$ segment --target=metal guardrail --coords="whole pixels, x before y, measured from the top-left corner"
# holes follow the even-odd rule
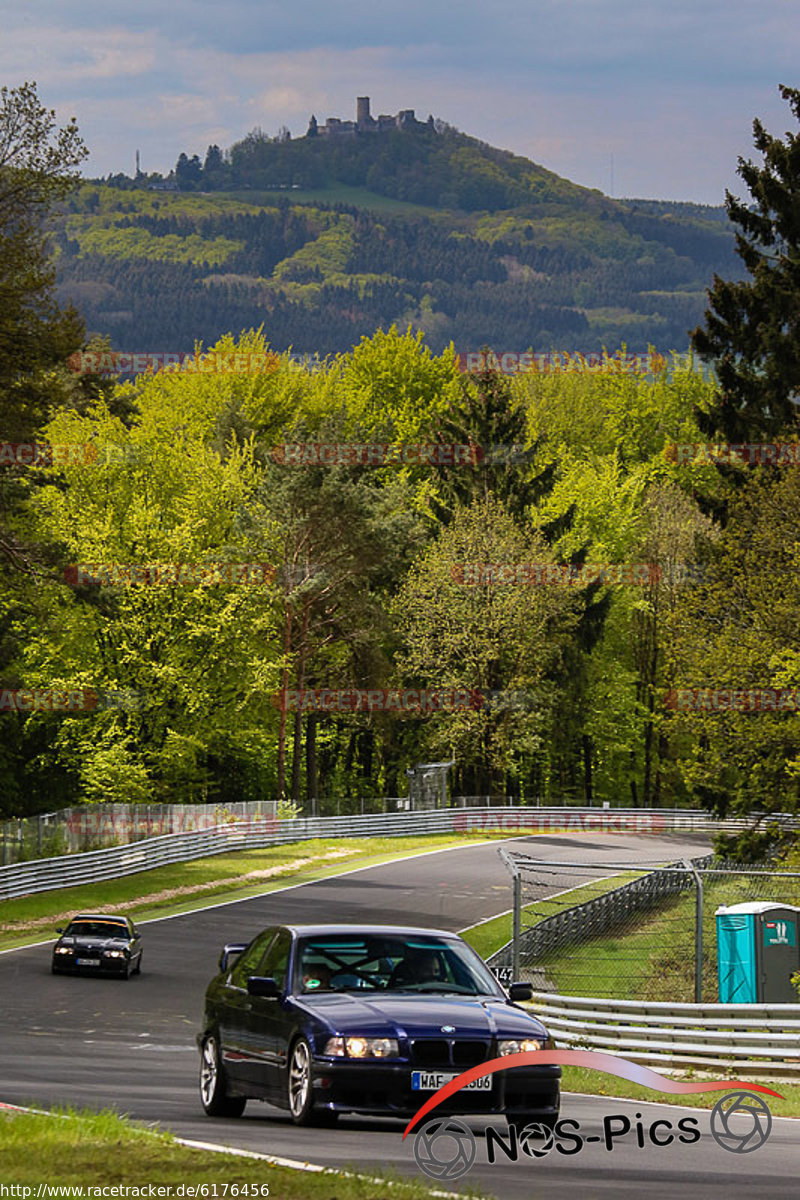
[[[197,832],[240,821],[264,819],[277,816],[277,802],[272,799],[225,804],[207,803],[166,804],[154,803],[104,803],[71,807],[52,812],[0,821],[0,862],[3,866],[17,862],[101,849],[107,846],[133,843],[148,837],[184,832]]]
[[[315,838],[394,836],[472,831],[520,833],[531,832],[643,833],[678,832],[709,833],[746,830],[752,823],[743,819],[719,822],[700,810],[666,810],[520,807],[497,810],[452,808],[411,812],[316,818],[271,819],[224,824],[213,829],[148,838],[132,844],[83,853],[13,864],[0,868],[0,899],[115,878],[170,864],[239,849],[254,849]],[[775,818],[786,824],[785,813]]]
[[[690,1004],[632,1001],[560,995],[535,991],[533,1000],[524,1006],[540,1018],[560,1048],[599,1050],[619,1054],[644,1064],[682,1070],[731,1071],[739,1078],[800,1080],[800,1004]]]
[[[387,836],[441,831],[441,822],[432,821],[429,813],[380,816],[294,819],[283,820],[273,819],[221,825],[203,832],[165,835],[122,846],[11,865],[0,869],[0,900],[13,897],[120,877],[176,863],[237,850],[250,850],[314,838]]]

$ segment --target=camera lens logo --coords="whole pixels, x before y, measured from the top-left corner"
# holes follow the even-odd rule
[[[772,1126],[772,1115],[767,1105],[759,1096],[743,1091],[724,1095],[715,1105],[711,1114],[711,1133],[716,1142],[725,1149],[735,1153],[749,1153],[760,1148],[769,1138]]]
[[[420,1169],[431,1178],[448,1180],[459,1178],[471,1168],[475,1160],[476,1152],[475,1137],[466,1125],[454,1118],[440,1118],[428,1121],[416,1135],[413,1148],[414,1157]]]
[[[528,1156],[536,1158],[545,1157],[553,1148],[555,1142],[553,1129],[549,1126],[538,1122],[532,1122],[519,1131],[517,1139],[518,1145]]]

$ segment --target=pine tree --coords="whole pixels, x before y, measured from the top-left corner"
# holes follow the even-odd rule
[[[763,157],[763,166],[740,158],[738,172],[750,191],[752,201],[739,200],[726,190],[726,207],[731,220],[737,225],[736,246],[750,279],[727,281],[715,276],[704,324],[692,333],[692,344],[703,359],[713,365],[720,384],[720,400],[707,414],[697,413],[702,430],[710,436],[721,436],[734,443],[798,431],[797,402],[800,397],[800,134],[787,133],[785,142],[769,134],[758,119],[753,122],[754,144]],[[780,93],[800,122],[800,90],[781,86]]]

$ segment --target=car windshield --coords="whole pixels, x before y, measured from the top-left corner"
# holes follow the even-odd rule
[[[117,921],[94,920],[88,921],[82,920],[71,922],[65,932],[65,936],[88,937],[110,937],[125,938],[129,937],[127,926]]]
[[[469,948],[456,942],[433,936],[387,936],[332,935],[307,938],[300,943],[297,957],[296,990],[304,994],[364,990],[388,992],[451,993],[470,995],[498,995],[498,986],[490,972]]]

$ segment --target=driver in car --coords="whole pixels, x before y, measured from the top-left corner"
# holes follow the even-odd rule
[[[331,972],[330,968],[323,964],[304,964],[302,979],[302,988],[304,992],[321,991],[325,991],[330,990]]]
[[[392,975],[390,986],[401,986],[405,984],[414,984],[441,981],[444,977],[440,955],[432,951],[420,951],[410,955],[397,964]]]

